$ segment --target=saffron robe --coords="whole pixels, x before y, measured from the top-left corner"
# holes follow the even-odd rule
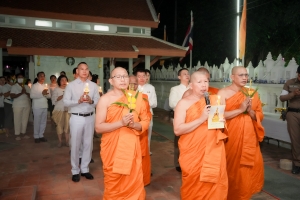
[[[140,136],[140,142],[142,154],[142,164],[143,178],[144,186],[148,185],[151,181],[151,160],[148,147],[148,130],[147,128]],[[147,113],[148,111],[148,116],[150,119],[151,121],[152,115],[150,110],[150,106],[148,100],[148,96],[145,94],[142,95],[146,107]]]
[[[216,95],[218,93],[219,89],[218,88],[210,87],[208,89],[208,93],[211,95]]]
[[[144,188],[142,166],[142,156],[140,144],[140,134],[148,128],[150,120],[144,103],[143,102],[142,95],[139,94],[137,98],[135,111],[131,112],[134,114],[134,121],[142,124],[142,131],[137,131],[127,127],[122,127],[114,131],[105,133],[102,134],[100,155],[103,163],[104,179],[104,189],[103,200],[119,200],[123,199],[130,200],[144,200],[146,195]],[[111,123],[121,120],[123,116],[129,112],[127,108],[113,104],[108,107],[107,113],[106,122]],[[116,102],[128,103],[127,97],[124,95]]]
[[[225,132],[228,136],[228,140],[225,144],[227,164],[227,170],[229,182],[228,200],[249,200],[253,194],[261,191],[264,183],[264,172],[262,155],[260,149],[259,142],[263,140],[264,136],[264,129],[261,124],[263,117],[263,113],[260,100],[256,92],[252,100],[252,109],[255,111],[257,120],[252,120],[249,114],[245,114],[243,113],[233,118],[226,121],[227,125],[227,129]],[[241,104],[247,97],[240,91],[225,101],[226,105],[225,112],[234,110],[239,108]],[[247,91],[244,87],[245,91]]]
[[[226,158],[224,144],[223,140],[228,137],[218,129],[208,130],[208,126],[207,121],[191,132],[180,136],[179,143],[180,154],[179,161],[182,172],[181,200],[188,200],[194,199],[209,200],[216,199],[219,200],[224,200],[227,198],[228,182],[226,170]],[[186,110],[186,123],[194,121],[200,117],[206,104],[204,98],[201,99]],[[217,102],[217,95],[210,95],[210,102]]]

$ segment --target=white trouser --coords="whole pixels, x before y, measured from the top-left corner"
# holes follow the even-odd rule
[[[20,135],[20,133],[21,133],[25,134],[26,132],[28,121],[30,112],[30,108],[29,106],[27,107],[13,107],[14,119],[14,123],[15,135]]]
[[[150,148],[151,138],[152,132],[153,122],[153,118],[151,118],[151,119],[148,130],[148,144],[149,154],[150,152]]]
[[[91,158],[92,147],[94,146],[92,144],[93,140],[95,115],[85,117],[81,116],[73,115],[71,115],[70,122],[71,147],[71,163],[72,169],[71,171],[73,175],[81,173],[85,173],[89,172],[89,165]],[[80,147],[82,150],[82,158],[80,168],[79,170],[79,161]]]
[[[46,127],[47,121],[47,108],[33,108],[34,120],[34,138],[36,139],[45,137],[44,136],[44,132]]]

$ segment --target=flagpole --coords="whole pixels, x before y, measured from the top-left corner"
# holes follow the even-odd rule
[[[192,50],[190,50],[190,70],[192,67]],[[193,22],[193,13],[191,10],[191,26]]]

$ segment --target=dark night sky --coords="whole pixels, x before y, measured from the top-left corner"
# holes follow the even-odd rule
[[[167,25],[167,35],[168,41],[182,46],[186,31],[190,22],[190,11],[193,10],[194,16],[194,25],[193,40],[194,44],[193,55],[193,65],[195,65],[199,59],[203,65],[206,60],[210,65],[215,64],[219,66],[227,57],[232,63],[236,55],[236,0],[177,0],[177,30],[174,35],[174,20],[175,0],[152,0],[157,13],[160,13],[160,23],[158,28],[152,30],[152,35],[159,38],[163,39],[163,26]],[[245,63],[247,64],[251,60],[255,67],[260,60],[264,60],[269,51],[276,59],[280,52],[289,61],[293,56],[299,64],[300,62],[300,0],[247,0],[247,27],[246,50]],[[243,0],[240,0],[241,8],[242,11],[242,4]],[[176,35],[177,39],[174,43],[174,36]],[[189,59],[183,60],[188,63]]]
[[[165,24],[167,27],[167,35],[168,41],[181,45],[184,39],[186,31],[190,22],[190,11],[193,10],[194,22],[194,35],[193,39],[194,41],[193,64],[195,65],[199,59],[203,65],[205,61],[209,60],[210,63],[214,63],[224,61],[226,57],[234,58],[235,54],[235,31],[236,13],[235,0],[226,1],[212,0],[201,0],[203,1],[195,0],[177,0],[177,29],[176,34],[174,34],[175,14],[175,0],[152,0],[157,13],[160,13],[160,23],[158,28],[152,31],[152,35],[156,37],[163,38],[163,28]],[[210,58],[204,55],[214,51],[212,47],[208,41],[212,41],[213,40],[218,40],[219,48],[227,49],[222,56],[218,56],[218,60],[212,60],[216,58],[216,56],[209,55]],[[220,31],[226,33],[223,37],[214,38],[214,33]],[[201,51],[205,51],[207,53],[201,53]]]

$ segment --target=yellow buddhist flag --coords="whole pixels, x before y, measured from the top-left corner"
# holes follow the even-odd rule
[[[245,54],[246,38],[246,23],[247,7],[247,1],[245,0],[244,1],[242,16],[240,24],[240,31],[239,38],[240,36],[239,41],[240,41],[239,44],[239,58],[242,59],[244,58]]]

